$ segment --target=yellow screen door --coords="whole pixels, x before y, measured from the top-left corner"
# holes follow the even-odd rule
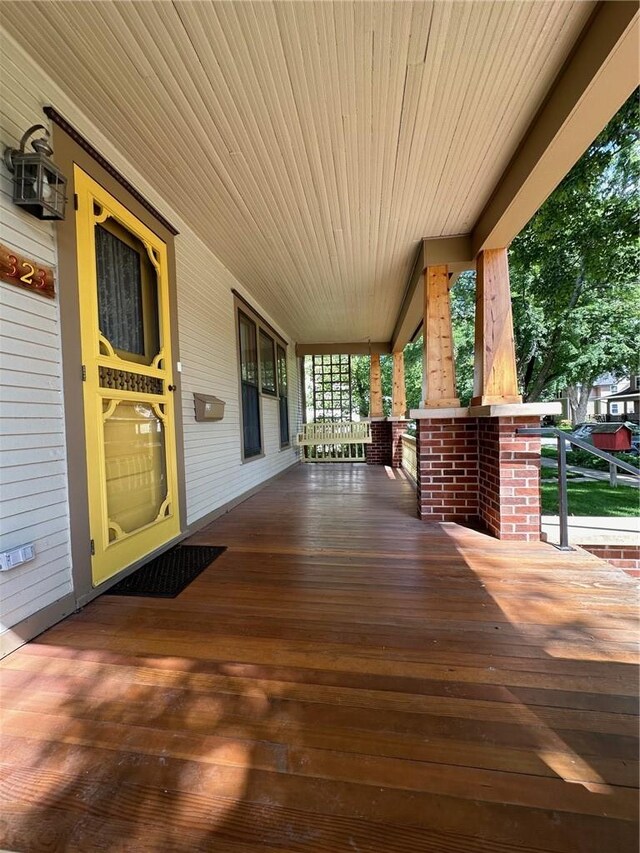
[[[78,198],[76,223],[84,385],[84,403],[93,581],[95,587],[180,533],[177,487],[172,366],[166,244],[76,165],[75,186]]]

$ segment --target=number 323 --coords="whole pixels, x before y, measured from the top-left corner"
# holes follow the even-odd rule
[[[41,269],[36,270],[33,265],[25,261],[19,262],[15,255],[9,255],[10,268],[8,273],[12,277],[17,277],[22,282],[28,285],[34,285],[39,288],[46,288],[46,272]],[[21,269],[22,267],[28,271],[19,277],[19,264]],[[34,282],[34,275],[37,272],[36,278]]]

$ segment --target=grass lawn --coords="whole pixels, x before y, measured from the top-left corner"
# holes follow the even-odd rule
[[[613,488],[606,482],[578,483],[568,482],[568,497],[569,515],[578,516],[633,517],[639,514],[640,490],[627,486],[620,486]],[[558,488],[557,481],[543,482],[541,483],[542,501],[542,515],[558,515]]]

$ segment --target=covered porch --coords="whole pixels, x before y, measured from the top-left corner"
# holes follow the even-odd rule
[[[103,596],[6,659],[2,664],[3,845],[10,849],[65,850],[259,851],[478,851],[632,851],[636,842],[638,770],[634,583],[630,577],[582,551],[563,554],[540,542],[503,542],[454,523],[426,524],[415,517],[415,491],[403,474],[386,466],[297,466],[188,540],[229,547],[176,601]]]

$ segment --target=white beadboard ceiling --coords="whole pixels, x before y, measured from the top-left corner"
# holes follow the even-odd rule
[[[593,10],[591,2],[153,2],[46,2],[2,2],[2,21],[18,42],[24,34],[42,33],[35,59],[100,131],[104,133],[267,310],[299,342],[389,341],[420,238],[466,233],[474,223]]]

